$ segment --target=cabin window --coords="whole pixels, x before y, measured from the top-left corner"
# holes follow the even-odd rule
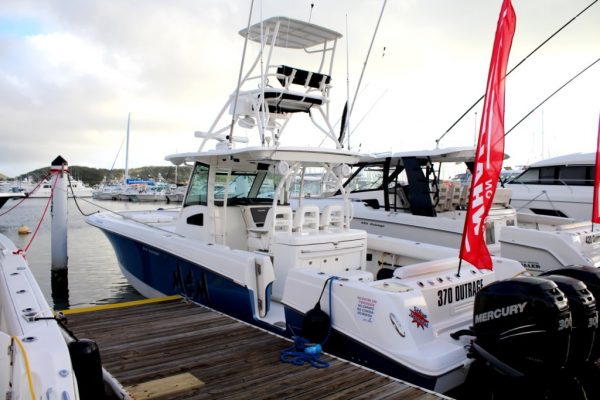
[[[551,185],[556,184],[555,167],[553,166],[549,166],[551,167],[541,167],[539,170],[539,179],[541,184]]]
[[[577,185],[581,186],[588,185],[590,186],[593,185],[591,178],[591,175],[586,177],[586,173],[589,173],[590,168],[585,166],[560,166],[559,169],[559,177],[560,183],[570,185]]]
[[[269,199],[273,199],[276,188],[280,181],[281,180],[281,176],[270,174],[267,174],[262,182],[258,191],[257,198]]]
[[[215,181],[215,189],[214,196],[215,200],[223,200],[225,196],[225,190],[228,185],[227,194],[228,199],[239,198],[248,198],[250,190],[256,178],[256,174],[232,172],[230,176],[226,173],[217,173]]]
[[[513,183],[531,184],[535,184],[539,183],[539,169],[537,168],[530,168],[521,174],[520,176],[513,180]]]
[[[345,184],[346,189],[355,192],[381,189],[384,178],[384,170],[383,165],[366,165],[355,174],[347,184]]]
[[[207,205],[208,189],[209,168],[208,165],[200,163],[196,163],[188,186],[188,190],[185,199],[184,207],[194,205]]]

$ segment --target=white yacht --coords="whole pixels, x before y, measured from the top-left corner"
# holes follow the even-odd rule
[[[523,173],[514,179],[506,186],[512,190],[511,204],[519,212],[541,215],[571,218],[577,221],[590,221],[592,214],[592,208],[595,168],[595,153],[575,153],[547,159],[531,164]]]

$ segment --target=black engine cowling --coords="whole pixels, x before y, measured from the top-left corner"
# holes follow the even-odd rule
[[[499,371],[508,376],[538,375],[557,370],[565,366],[569,352],[572,319],[567,298],[554,282],[546,279],[534,277],[518,277],[493,283],[481,289],[476,295],[474,309],[473,331],[476,337],[472,347],[474,357],[485,360]]]
[[[568,362],[567,366],[576,368],[583,363],[589,360],[594,343],[596,333],[598,326],[598,315],[595,298],[587,288],[584,282],[577,279],[566,276],[550,274],[543,277],[556,283],[560,290],[564,293],[568,300],[570,309],[572,316],[572,330]]]
[[[546,274],[557,275],[570,277],[581,281],[584,283],[595,299],[600,299],[600,268],[588,266],[571,266],[569,267],[553,270]],[[600,329],[597,318],[595,322],[596,330],[596,339],[593,344],[590,359],[593,360],[598,360],[600,357]],[[597,303],[595,308],[598,308]]]

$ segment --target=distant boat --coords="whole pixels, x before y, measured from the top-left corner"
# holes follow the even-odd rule
[[[168,203],[179,203],[183,202],[187,188],[187,186],[180,186],[175,189],[171,189],[165,193],[167,200]]]
[[[100,187],[92,192],[92,197],[97,200],[119,200],[119,196],[124,189],[122,184],[118,183],[113,183],[109,184],[105,183],[100,185]]]
[[[575,153],[547,159],[531,164],[525,171],[506,185],[512,192],[511,204],[518,212],[549,216],[567,217],[580,221],[589,221],[592,215],[592,207],[595,167],[595,153]]]
[[[83,198],[92,198],[93,189],[85,184],[80,180],[71,179],[68,185],[67,189],[67,193],[68,197],[73,197],[73,193],[76,197]],[[52,193],[52,179],[45,181],[33,192],[28,191],[28,197],[35,198],[49,198]],[[34,190],[35,186],[29,190]]]

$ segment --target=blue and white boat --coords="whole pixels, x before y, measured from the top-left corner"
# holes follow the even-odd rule
[[[312,337],[329,352],[421,386],[443,392],[463,383],[471,361],[467,356],[469,337],[451,338],[451,333],[470,327],[473,321],[473,299],[479,290],[490,283],[522,273],[523,269],[517,261],[495,258],[495,270],[480,270],[465,262],[459,277],[456,273],[459,262],[454,249],[368,234],[363,230],[349,228],[353,209],[342,184],[361,155],[343,149],[330,123],[328,107],[331,84],[331,66],[339,33],[312,24],[283,17],[272,17],[239,32],[244,38],[259,44],[259,53],[209,131],[195,134],[204,140],[198,151],[167,156],[172,163],[194,165],[181,210],[132,211],[93,214],[86,221],[104,231],[113,246],[124,275],[139,292],[148,297],[177,294],[283,336],[308,335],[305,316],[319,303],[330,317],[330,334]],[[322,167],[344,195],[341,204],[324,207],[302,203],[302,186],[308,170]],[[280,140],[291,117],[307,116],[332,143],[332,147],[285,147]],[[275,49],[297,50],[319,58],[315,72],[275,62]],[[236,143],[250,140],[233,134],[234,124],[217,125],[222,118],[258,132],[258,146],[236,147]],[[290,199],[299,182],[300,200],[294,210],[290,205]],[[214,150],[202,150],[209,138],[218,141]]]

